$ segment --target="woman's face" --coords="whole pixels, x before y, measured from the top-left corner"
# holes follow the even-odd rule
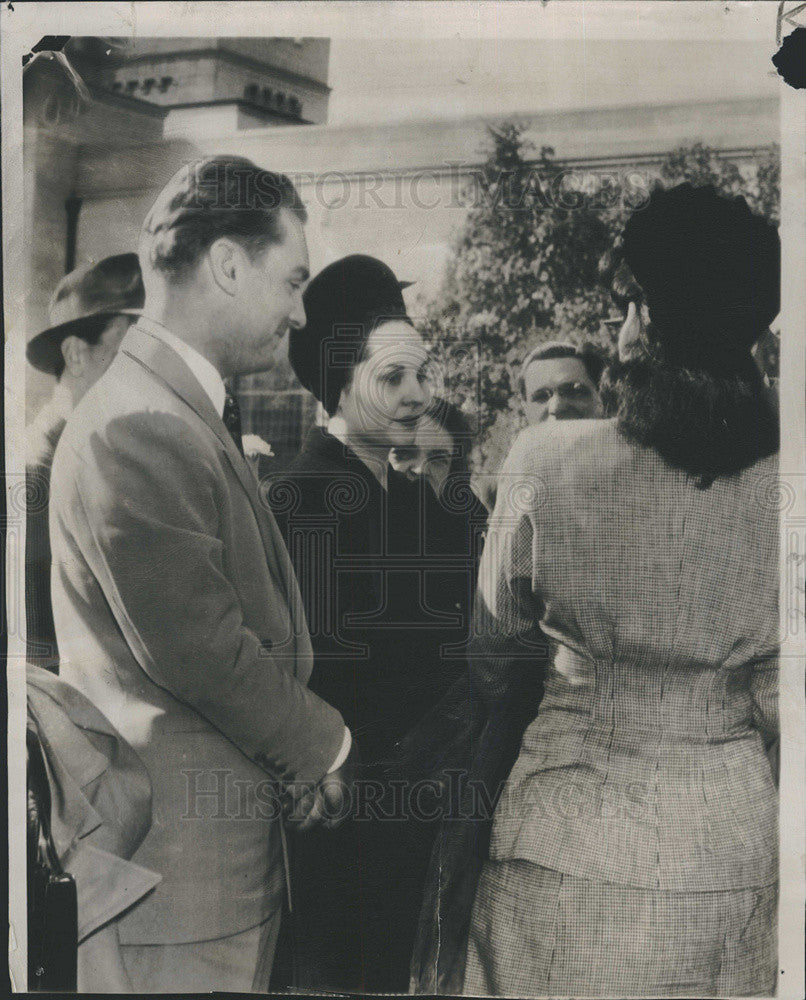
[[[432,366],[420,334],[407,322],[395,320],[379,325],[369,336],[362,361],[355,367],[349,386],[342,390],[339,412],[346,424],[348,434],[352,439],[373,447],[395,448],[413,445],[419,421],[434,392]]]
[[[418,425],[414,442],[411,446],[396,448],[390,453],[390,463],[394,469],[404,474],[412,481],[424,475],[438,496],[449,474],[453,455],[453,443],[450,433],[430,416],[423,416]]]

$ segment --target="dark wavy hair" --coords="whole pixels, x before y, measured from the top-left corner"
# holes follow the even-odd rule
[[[625,318],[630,303],[640,304],[643,298],[643,292],[631,271],[624,258],[622,241],[620,236],[616,241],[613,248],[606,253],[599,262],[599,275],[601,280],[609,290],[611,298],[617,308]]]
[[[471,471],[470,456],[476,435],[469,419],[459,407],[444,399],[438,397],[432,400],[424,414],[430,417],[451,436],[454,447],[454,452],[451,462],[449,475],[470,476]]]
[[[760,373],[751,362],[745,372],[729,372],[721,376],[699,369],[684,368],[651,360],[635,359],[624,362],[616,361],[605,372],[602,382],[602,397],[607,415],[616,417],[620,432],[639,444],[653,448],[671,465],[689,473],[700,488],[708,488],[717,477],[731,475],[778,451],[779,445],[779,420]]]
[[[623,311],[630,301],[648,303],[649,321],[642,329],[639,357],[613,363],[603,376],[601,393],[607,414],[615,415],[622,433],[636,442],[655,449],[669,464],[687,471],[703,489],[720,476],[730,475],[779,450],[779,419],[750,350],[777,313],[780,305],[780,245],[774,225],[751,213],[743,198],[722,198],[710,187],[697,189],[686,183],[668,191],[655,190],[647,207],[628,220],[620,250],[610,268],[612,295]]]

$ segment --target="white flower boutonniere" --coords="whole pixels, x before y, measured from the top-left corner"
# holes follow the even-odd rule
[[[271,444],[266,441],[256,434],[248,434],[242,436],[242,443],[245,456],[250,459],[255,459],[261,455],[268,457],[276,457],[272,449]]]
[[[261,456],[271,458],[276,456],[272,449],[271,445],[259,436],[255,434],[248,434],[242,436],[242,444],[245,457],[251,466],[255,474],[258,475],[258,469],[259,461]]]

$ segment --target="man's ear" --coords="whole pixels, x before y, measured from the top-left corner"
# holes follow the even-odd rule
[[[62,340],[61,347],[62,355],[64,359],[66,372],[75,377],[80,377],[84,371],[86,366],[87,350],[87,345],[85,341],[74,335],[69,335]]]
[[[235,296],[237,289],[237,274],[243,252],[242,248],[234,241],[224,236],[214,241],[207,250],[207,260],[209,271],[214,282],[226,295]]]

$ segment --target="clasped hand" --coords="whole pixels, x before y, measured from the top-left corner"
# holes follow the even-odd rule
[[[307,783],[298,783],[285,786],[284,813],[287,822],[301,833],[317,825],[329,829],[334,829],[342,824],[352,811],[353,803],[353,789],[357,760],[357,751],[354,743],[346,760],[340,768],[325,775],[317,784]]]

